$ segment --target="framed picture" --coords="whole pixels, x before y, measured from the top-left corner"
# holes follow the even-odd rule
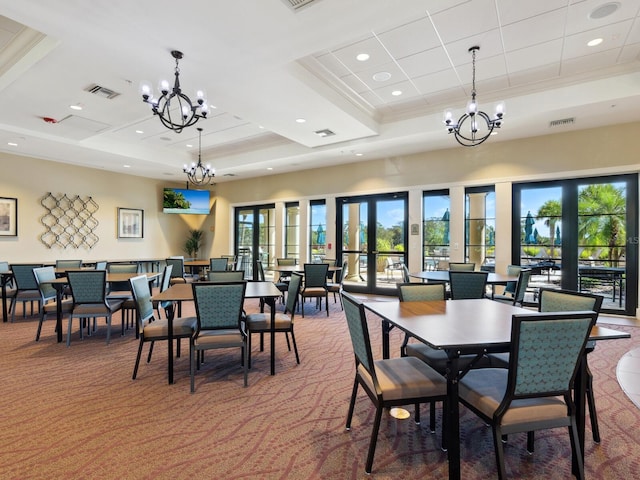
[[[419,224],[413,223],[415,224],[411,224],[411,228],[410,226],[411,231],[410,234],[413,235],[419,235]]]
[[[12,198],[0,197],[0,236],[17,236],[17,198]]]
[[[141,209],[118,208],[118,238],[143,238],[144,211]]]

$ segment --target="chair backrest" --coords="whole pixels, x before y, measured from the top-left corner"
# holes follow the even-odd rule
[[[107,262],[105,261],[98,261],[97,263],[96,261],[95,268],[97,270],[106,270],[107,268]]]
[[[64,269],[66,269],[81,268],[82,264],[82,260],[56,260],[56,263],[55,268]]]
[[[431,283],[401,283],[397,284],[398,295],[400,301],[424,301],[445,300],[445,283],[429,282]]]
[[[148,322],[152,320],[154,316],[154,312],[153,303],[151,299],[151,292],[149,286],[149,281],[146,275],[139,275],[141,276],[132,277],[129,281],[134,300],[137,315],[136,315],[138,323],[138,331],[140,335],[143,333],[144,328]]]
[[[309,263],[304,263],[305,284],[305,288],[314,287],[326,287],[327,281],[327,274],[329,266],[328,264],[321,263],[317,264]]]
[[[508,265],[506,274],[509,276],[518,276],[523,267],[519,265]],[[515,294],[517,282],[507,282],[504,291],[505,294]]]
[[[225,258],[228,260],[228,264],[230,264],[235,265],[235,264],[237,260],[237,256],[235,255],[222,255],[219,257],[224,258]]]
[[[349,294],[343,292],[342,295],[344,311],[348,326],[356,362],[356,367],[361,364],[372,377],[377,387],[377,381],[375,374],[374,364],[364,306]]]
[[[226,271],[228,267],[228,259],[223,257],[219,258],[210,258],[210,270],[213,271]]]
[[[243,303],[246,286],[246,282],[217,283],[201,282],[194,282],[192,286],[198,324],[198,330],[233,329],[240,328],[243,307]]]
[[[589,293],[566,290],[545,288],[541,288],[539,292],[539,311],[544,312],[588,311],[593,311],[599,313],[603,300],[603,296]]]
[[[277,265],[286,266],[291,266],[296,265],[296,259],[294,258],[277,258],[276,261],[277,261]]]
[[[111,263],[107,265],[107,273],[138,273],[138,263]],[[118,291],[130,291],[131,286],[128,280],[121,282],[110,282],[108,286],[109,290],[113,292]]]
[[[568,399],[579,362],[592,327],[595,323],[597,315],[593,312],[572,312],[562,313],[513,315],[512,320],[511,345],[507,391],[503,405],[514,398],[564,395]]]
[[[84,271],[68,271],[67,275],[73,298],[75,304],[105,304],[106,288],[106,276],[107,272],[104,270],[88,270]]]
[[[287,297],[285,307],[285,312],[289,312],[293,318],[295,314],[295,311],[298,300],[302,282],[303,277],[301,273],[293,272],[290,279],[287,291]]]
[[[518,275],[518,280],[516,284],[516,288],[514,294],[514,299],[513,304],[523,304],[525,295],[527,290],[530,279],[532,273],[530,269],[521,269]]]
[[[50,300],[56,299],[56,291],[52,284],[47,282],[49,282],[56,279],[55,268],[51,266],[34,268],[33,273],[41,295],[42,301],[44,303]]]
[[[6,272],[10,271],[9,263],[6,261],[0,261],[0,272]]]
[[[258,281],[265,281],[265,274],[263,264],[261,260],[257,260],[256,263],[257,267]]]
[[[348,260],[344,259],[340,270],[340,274],[339,283],[342,287],[346,278],[346,276],[348,272]]]
[[[44,266],[41,264],[12,264],[11,269],[18,290],[38,290],[38,286],[33,271],[34,268],[38,268]]]
[[[404,283],[409,283],[410,281],[410,274],[408,268],[405,264],[402,264],[402,268],[403,280]]]
[[[210,282],[238,282],[244,280],[244,271],[240,270],[232,270],[230,271],[209,271],[207,274],[207,280]]]
[[[184,265],[184,258],[178,257],[170,257],[165,260],[167,265],[172,265],[173,266],[171,277],[174,278],[178,277],[179,278],[184,278],[184,272],[185,274]]]
[[[486,293],[486,284],[488,272],[462,271],[449,271],[450,282],[451,298],[453,300],[466,299],[472,299],[483,298]]]
[[[173,268],[173,265],[165,265],[164,270],[163,268],[163,273],[160,286],[160,291],[162,292],[168,289],[170,285],[170,281]]]
[[[449,262],[449,271],[475,271],[475,263],[453,262]]]

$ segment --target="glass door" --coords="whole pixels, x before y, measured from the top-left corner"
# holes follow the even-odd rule
[[[235,251],[238,261],[236,268],[244,271],[244,278],[250,280],[257,280],[256,261],[261,260],[265,270],[271,265],[275,257],[275,205],[268,205],[248,207],[238,207],[235,211]]]
[[[407,207],[408,197],[406,193],[391,194],[337,198],[337,233],[338,257],[347,261],[347,273],[343,287],[348,291],[379,294],[395,294],[397,282],[403,282],[404,267],[407,263],[406,245],[407,231]]]

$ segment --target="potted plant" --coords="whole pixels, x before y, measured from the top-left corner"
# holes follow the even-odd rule
[[[195,229],[189,229],[189,235],[186,240],[183,250],[187,253],[188,256],[192,258],[197,259],[198,253],[201,246],[204,231]]]

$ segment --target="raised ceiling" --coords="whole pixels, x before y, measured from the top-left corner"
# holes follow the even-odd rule
[[[197,131],[193,127],[178,135],[164,128],[139,96],[138,83],[172,78],[174,61],[169,52],[175,48],[185,53],[180,65],[182,87],[188,95],[203,87],[213,108],[209,118],[198,123],[203,129],[203,159],[216,167],[216,182],[445,148],[460,148],[442,125],[442,111],[449,106],[461,114],[470,95],[471,71],[470,46],[480,45],[477,62],[477,88],[480,107],[490,112],[497,101],[505,101],[507,110],[504,126],[491,142],[640,120],[640,0],[603,1],[539,0],[530,3],[511,0],[403,0],[397,3],[386,0],[249,0],[241,2],[219,2],[151,0],[93,0],[87,3],[58,0],[0,0],[0,103],[0,151],[159,179],[183,181],[182,165],[197,156]],[[601,44],[589,48],[587,42],[601,37]],[[370,56],[365,62],[355,58],[364,52]],[[314,132],[325,130],[332,134],[321,136]]]

